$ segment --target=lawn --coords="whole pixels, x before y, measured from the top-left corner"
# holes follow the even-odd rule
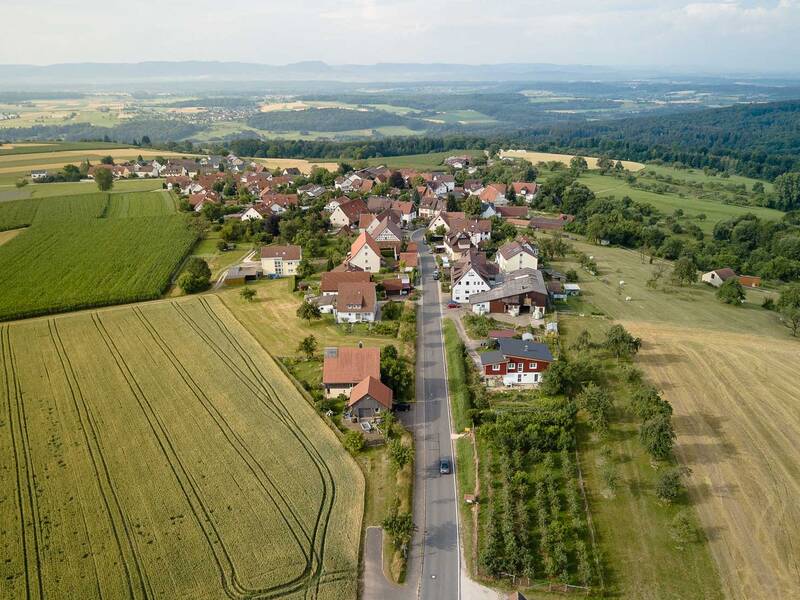
[[[455,431],[460,432],[471,425],[467,412],[470,405],[469,394],[467,387],[467,379],[462,352],[463,346],[455,326],[449,319],[445,319],[442,324],[448,373],[448,383],[454,427]]]
[[[14,185],[0,186],[0,202],[19,199],[51,197],[90,193],[98,191],[94,181],[83,181],[81,182],[72,182],[41,184],[30,184],[18,189]],[[129,192],[152,191],[163,188],[163,179],[151,179],[138,178],[114,181],[113,192]]]
[[[638,202],[649,204],[667,215],[672,215],[676,209],[681,209],[688,218],[706,233],[710,233],[717,222],[750,213],[767,220],[780,220],[784,213],[776,210],[758,206],[743,206],[732,204],[726,204],[718,200],[698,197],[695,192],[685,188],[682,196],[677,193],[658,193],[635,188],[628,184],[624,179],[601,175],[597,172],[588,172],[581,175],[580,181],[595,192],[598,197],[615,196],[618,200],[626,196]],[[696,219],[697,215],[701,213],[707,215],[704,220]]]
[[[796,466],[793,440],[800,437],[800,421],[792,407],[800,393],[800,377],[795,366],[800,347],[774,314],[759,306],[770,291],[748,290],[748,301],[741,307],[724,305],[717,300],[712,289],[702,284],[654,290],[644,285],[653,267],[642,263],[637,253],[621,249],[574,243],[578,249],[594,256],[601,270],[598,278],[578,270],[585,299],[644,339],[638,363],[673,406],[677,457],[690,470],[688,492],[707,534],[709,547],[727,595],[736,598],[773,598],[793,596],[798,575],[798,554],[791,540],[797,537],[800,514],[791,499],[800,493],[800,472]],[[562,328],[569,336],[586,327],[596,338],[609,321],[596,318],[562,317]],[[631,544],[619,531],[619,517],[632,514],[630,509],[608,509],[607,532],[623,550]],[[623,427],[618,430],[620,469],[629,470],[636,444],[625,440],[635,435]],[[652,486],[652,471],[641,466],[642,475],[628,474],[623,477]],[[630,554],[630,560],[643,565],[638,554]],[[588,441],[583,451],[592,455],[592,443]],[[617,292],[618,280],[625,280],[624,290]]]
[[[270,357],[215,297],[204,297],[10,324],[0,327],[0,418],[5,425],[0,448],[6,468],[0,471],[0,517],[4,525],[0,534],[5,559],[0,566],[0,596],[11,599],[52,596],[80,598],[149,597],[215,599],[227,596],[285,598],[355,598],[364,490],[364,477],[333,434]]]
[[[444,152],[435,152],[423,154],[399,156],[392,156],[366,159],[366,163],[373,166],[382,165],[398,169],[405,168],[423,170],[448,170],[443,165],[443,160],[450,156],[474,156],[480,154],[480,151],[472,150],[453,150]]]
[[[158,298],[166,289],[172,276],[194,244],[197,234],[183,215],[175,215],[172,196],[162,192],[151,193],[111,194],[100,193],[0,203],[0,229],[12,229],[27,225],[31,226],[0,247],[0,288],[5,289],[0,299],[0,320],[27,317],[92,307]]]

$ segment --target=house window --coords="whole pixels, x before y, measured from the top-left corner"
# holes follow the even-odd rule
[[[535,362],[530,362],[529,364],[529,368],[532,369],[536,369],[537,367],[537,363]]]
[[[517,382],[520,383],[522,382],[522,374],[518,374],[517,377]]]
[[[515,370],[516,368],[516,364],[514,363],[509,363],[508,365],[508,369],[511,370]]]
[[[500,370],[500,366],[499,364],[495,364],[493,365],[492,366],[492,371],[499,372]]]

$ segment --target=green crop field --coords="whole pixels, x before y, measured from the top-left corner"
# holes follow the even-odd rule
[[[5,291],[0,298],[0,320],[25,317],[110,304],[155,299],[165,291],[173,274],[198,238],[183,216],[174,214],[175,206],[171,194],[156,193],[114,194],[99,193],[47,199],[13,201],[0,204],[0,231],[30,226],[0,248],[0,287]]]
[[[83,181],[79,182],[50,183],[46,184],[31,184],[21,188],[17,188],[12,184],[0,185],[0,203],[7,201],[30,198],[39,198],[80,194],[96,192],[97,188],[94,181]],[[129,192],[154,191],[162,188],[163,179],[136,178],[114,181],[113,192]]]
[[[270,355],[242,327],[214,296],[12,323],[0,327],[0,450],[4,467],[0,472],[0,539],[4,559],[0,564],[0,596],[9,600],[37,598],[237,598],[338,599],[355,598],[364,489],[363,477],[334,435],[283,374]]]

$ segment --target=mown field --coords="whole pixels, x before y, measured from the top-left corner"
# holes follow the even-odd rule
[[[0,203],[13,200],[32,198],[39,198],[91,193],[98,191],[94,181],[87,180],[88,181],[39,184],[30,184],[18,189],[14,184],[0,185]],[[137,179],[119,180],[114,182],[113,192],[129,192],[152,191],[162,189],[164,179],[155,179],[135,178]]]
[[[100,193],[0,203],[0,231],[28,227],[0,248],[0,287],[5,291],[0,298],[0,320],[5,320],[126,302],[154,299],[164,293],[174,273],[197,240],[197,232],[190,227],[184,216],[175,214],[174,198],[166,192],[127,194],[110,194]]]
[[[0,477],[0,541],[5,559],[0,563],[0,596],[4,598],[239,598],[339,599],[355,597],[364,479],[347,453],[270,357],[215,297],[211,296],[0,325],[0,456],[4,457]]]
[[[673,407],[677,457],[688,469],[688,493],[701,521],[727,597],[741,599],[800,598],[800,548],[795,541],[800,532],[800,514],[793,499],[800,491],[800,477],[794,440],[800,438],[800,420],[795,403],[800,394],[800,372],[795,368],[800,358],[800,342],[792,338],[775,313],[761,308],[761,301],[774,292],[749,289],[743,306],[727,306],[717,300],[711,287],[700,284],[684,288],[669,286],[652,289],[645,285],[653,267],[641,261],[636,252],[576,243],[577,248],[594,256],[600,270],[598,278],[578,269],[583,295],[579,310],[586,316],[571,315],[568,319],[570,329],[600,329],[609,321],[589,314],[597,311],[615,319],[645,341],[637,362]],[[629,510],[610,516],[641,529],[648,525],[630,519],[633,513]],[[638,565],[629,572],[641,574],[642,556],[638,551],[630,557]],[[613,520],[607,534],[617,537],[621,525]],[[631,479],[638,486],[650,486],[649,477]],[[634,486],[629,502],[641,503]],[[562,261],[560,268],[576,267],[571,261]],[[618,281],[626,282],[620,291]]]
[[[522,158],[531,162],[535,165],[540,162],[548,162],[555,161],[568,165],[574,155],[537,152],[522,150],[505,150],[500,152],[501,157]],[[645,164],[631,161],[622,161],[624,168],[630,171],[637,171],[645,168]],[[597,166],[597,157],[585,157],[589,168],[594,170]]]

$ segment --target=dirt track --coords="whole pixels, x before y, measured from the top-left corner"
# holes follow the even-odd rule
[[[717,563],[727,597],[737,599],[800,599],[800,379],[800,341],[739,334],[630,322],[624,325],[645,340],[639,363],[674,406],[674,422],[678,436],[677,455],[691,470],[689,489],[709,538],[711,551]]]

